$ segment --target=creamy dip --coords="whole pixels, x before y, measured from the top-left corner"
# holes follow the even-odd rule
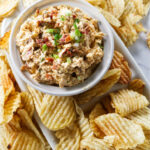
[[[93,72],[98,64],[102,61],[103,53],[102,41],[104,34],[100,30],[98,26],[98,21],[88,16],[82,12],[79,8],[74,8],[69,6],[63,5],[58,6],[53,6],[46,9],[39,10],[38,8],[35,13],[35,14],[30,17],[23,23],[17,36],[16,42],[20,52],[21,58],[23,62],[23,66],[21,68],[22,71],[28,71],[32,76],[32,78],[41,83],[53,85],[59,85],[60,87],[69,86],[73,86],[78,84],[82,82],[90,76]]]

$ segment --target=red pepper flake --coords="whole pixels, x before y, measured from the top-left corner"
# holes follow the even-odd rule
[[[66,44],[67,43],[71,41],[71,38],[69,34],[65,39]]]
[[[36,14],[39,14],[40,13],[40,9],[38,7],[36,10]]]
[[[73,15],[73,19],[77,18],[76,17],[76,15]]]

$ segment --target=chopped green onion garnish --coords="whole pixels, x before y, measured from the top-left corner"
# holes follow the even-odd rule
[[[54,39],[56,40],[58,40],[63,36],[59,34],[55,34]]]
[[[71,63],[71,58],[69,56],[67,59],[67,63],[71,64],[69,63]]]
[[[75,23],[73,24],[75,29],[78,29],[77,24]]]
[[[46,51],[48,48],[46,44],[43,44],[42,49],[44,51]]]
[[[54,29],[47,29],[46,31],[49,33],[54,33]]]
[[[81,80],[80,76],[78,76],[77,79],[80,80]]]
[[[82,35],[82,34],[77,28],[75,31],[75,35],[79,37],[83,36]]]
[[[65,21],[66,19],[66,17],[62,15],[60,19],[62,20],[60,21]]]
[[[81,21],[79,19],[75,19],[74,21],[75,23],[79,23]]]
[[[42,58],[41,61],[42,62],[46,59],[44,58]]]
[[[60,58],[59,57],[58,55],[54,54],[53,53],[53,57],[56,59]]]

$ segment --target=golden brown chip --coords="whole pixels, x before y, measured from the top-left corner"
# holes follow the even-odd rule
[[[81,139],[80,149],[82,150],[86,150],[84,149],[89,150],[116,150],[112,147],[114,140],[115,137],[113,136],[107,136],[105,137],[103,138],[105,139],[99,139],[94,137],[86,138],[82,140]]]
[[[78,150],[80,145],[80,132],[78,126],[75,124],[71,125],[71,126],[61,130],[55,132],[57,133],[55,134],[58,139],[60,140],[58,144],[56,146],[56,150]]]
[[[109,96],[105,96],[107,97],[104,97],[101,101],[102,104],[109,114],[110,113],[114,113],[115,111],[115,110],[111,105],[111,100]]]
[[[143,81],[140,79],[135,79],[133,80],[132,80],[129,84],[128,88],[137,92],[141,94],[143,94],[145,85],[144,81]]]
[[[102,14],[110,24],[116,27],[120,27],[121,26],[121,22],[114,16],[109,12],[104,10],[100,8],[99,9]]]
[[[105,0],[88,0],[86,1],[96,6],[103,4]]]
[[[140,144],[143,144],[145,139],[145,137],[142,129],[141,126],[136,124],[129,120],[125,118],[123,118],[119,115],[114,113],[111,114],[103,115],[99,117],[96,118],[95,121],[98,126],[105,134],[105,135],[110,136],[115,136],[114,145],[115,148],[119,150],[120,149],[124,149],[133,148]]]
[[[24,7],[28,7],[32,5],[33,3],[37,1],[38,0],[23,0],[23,3]]]
[[[51,130],[58,130],[63,129],[71,124],[76,118],[76,113],[74,104],[74,100],[73,97],[63,97],[47,95],[45,94],[43,99],[43,94],[40,92],[30,87],[28,87],[28,88],[30,92],[33,97],[35,105],[36,108],[40,118],[42,122],[45,126]]]
[[[76,111],[79,116],[77,119],[77,123],[79,127],[81,135],[81,139],[85,139],[84,138],[93,136],[93,133],[90,127],[89,121],[88,118],[85,117],[82,109],[75,103],[76,109]]]
[[[143,32],[147,32],[147,30],[145,29],[141,23],[137,23],[139,24],[135,24],[133,25],[137,33]]]
[[[144,7],[143,0],[135,0],[133,1],[136,9],[137,14],[142,15],[144,15]]]
[[[101,104],[96,104],[96,105],[92,111],[91,112],[89,116],[90,127],[93,132],[94,133],[96,137],[101,138],[103,138],[105,136],[103,132],[99,129],[94,120],[95,120],[95,118],[101,115],[106,114],[106,112],[102,106]]]
[[[121,71],[120,69],[111,69],[113,70],[109,70],[105,75],[103,78],[96,86],[89,90],[79,95],[75,96],[74,96],[77,102],[77,103],[82,104],[87,102],[93,99],[93,98],[101,96],[110,90],[113,86],[114,85],[117,83],[120,77]]]
[[[11,31],[7,32],[6,32],[4,36],[1,38],[0,39],[0,49],[7,50],[9,49],[9,41],[10,33]]]
[[[147,38],[147,42],[149,49],[150,47],[150,33],[149,31]]]
[[[124,57],[121,53],[115,50],[114,53],[114,55],[112,60],[111,67],[109,68],[113,69],[116,68],[120,68],[121,70],[121,76],[119,82],[122,84],[129,84],[127,83],[131,80],[131,76],[132,74],[129,66],[128,63]]]
[[[31,95],[27,92],[23,92],[22,94],[21,92],[21,99],[23,106],[23,107],[28,113],[30,117],[32,117],[34,113],[34,102]]]
[[[116,0],[107,0],[108,9],[110,13],[111,13],[117,18],[119,18],[122,14],[124,12],[125,4],[124,0],[118,0],[120,1]]]
[[[44,138],[40,132],[39,132],[37,128],[34,124],[32,120],[28,114],[26,110],[22,109],[19,109],[17,112],[18,116],[19,115],[22,122],[22,126],[24,126],[31,131],[33,131],[33,132],[40,140],[45,146],[46,144],[45,139]]]
[[[128,115],[127,116],[128,119],[132,120],[136,123],[141,125],[143,128],[143,129],[150,130],[150,109],[147,107],[144,108],[139,110],[132,113]]]
[[[35,103],[36,110],[38,113],[39,115],[41,112],[41,108],[44,96],[45,95],[41,92],[32,88],[29,86],[27,86],[30,93],[31,94],[34,101],[34,105]]]
[[[148,2],[144,4],[144,15],[146,16],[148,13],[150,9],[150,1],[148,1]]]
[[[4,105],[4,118],[3,123],[7,123],[11,120],[12,120],[14,114],[17,110],[17,109],[21,107],[21,98],[20,93],[16,93],[12,95],[8,97],[8,98]]]
[[[7,0],[3,1],[5,0],[0,0],[0,20],[2,20],[4,18],[9,16],[13,14],[18,4],[18,0],[12,0],[14,1],[10,0]]]
[[[138,93],[132,90],[124,89],[122,90],[117,91],[119,92],[110,93],[111,99],[112,100],[111,103],[112,107],[115,108],[115,112],[121,115],[121,116],[125,116],[129,114],[145,107],[149,105],[149,102],[145,96]]]

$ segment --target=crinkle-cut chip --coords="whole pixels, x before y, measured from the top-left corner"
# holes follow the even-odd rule
[[[110,24],[116,27],[120,27],[121,26],[121,22],[113,15],[111,13],[100,8],[99,9],[102,14]]]
[[[150,33],[149,31],[147,38],[147,44],[150,49]]]
[[[123,18],[125,17],[129,14],[137,12],[136,11],[135,6],[133,1],[125,1],[125,8],[123,13],[121,17],[121,19],[125,19]]]
[[[132,80],[129,84],[128,89],[134,90],[135,91],[141,94],[143,94],[145,85],[144,81],[140,79],[136,79]]]
[[[41,119],[43,124],[48,128],[51,130],[58,130],[63,129],[73,123],[73,122],[76,118],[76,113],[74,104],[74,100],[73,97],[63,97],[57,96],[45,95],[42,103],[41,110],[40,114],[39,115]]]
[[[97,6],[103,4],[105,0],[87,0],[87,2],[91,3],[93,5]]]
[[[128,26],[136,24],[138,22],[142,19],[142,16],[133,14],[132,12],[131,14],[129,14],[122,20],[122,24],[126,26],[126,25],[130,25]]]
[[[10,33],[11,31],[7,32],[6,32],[4,36],[1,38],[0,39],[0,49],[7,50],[8,50],[9,45],[9,41]]]
[[[105,136],[103,132],[99,129],[94,120],[95,120],[95,118],[101,115],[106,114],[106,112],[102,106],[101,104],[96,104],[96,105],[92,111],[91,112],[89,116],[90,127],[96,137],[101,138],[103,138]]]
[[[111,99],[111,104],[114,109],[115,107],[115,112],[121,115],[121,116],[125,116],[129,114],[145,107],[149,105],[149,102],[145,96],[138,93],[132,90],[125,89],[112,93],[110,93]]]
[[[75,103],[76,111],[79,116],[77,119],[77,121],[80,131],[81,135],[81,139],[85,139],[84,138],[93,136],[93,133],[90,127],[89,121],[88,118],[85,117],[84,114],[83,110]]]
[[[105,135],[110,136],[115,136],[114,145],[114,146],[117,150],[122,149],[134,148],[135,147],[140,144],[143,144],[145,139],[145,137],[141,126],[137,124],[136,124],[129,120],[125,118],[123,118],[119,115],[114,113],[111,114],[103,115],[99,117],[96,118],[95,121],[98,126],[105,134]]]
[[[3,1],[5,0],[0,0],[0,20],[1,20],[6,17],[11,16],[9,15],[13,14],[18,4],[18,0],[12,0],[14,1],[10,0],[7,0]]]
[[[2,123],[7,123],[11,120],[12,120],[14,114],[17,110],[19,108],[22,106],[21,103],[21,97],[20,93],[16,93],[14,94],[9,96],[7,100],[4,105],[4,122]]]
[[[27,86],[30,93],[31,94],[34,101],[35,106],[38,113],[39,115],[41,111],[42,102],[44,97],[43,93],[37,90],[36,90],[29,86]]]
[[[109,114],[110,113],[114,113],[115,111],[115,110],[111,105],[111,100],[109,96],[105,96],[107,97],[104,97],[101,101],[102,104]]]
[[[87,102],[93,99],[93,98],[101,96],[107,92],[117,83],[120,78],[121,70],[119,69],[112,69],[108,71],[103,78],[96,86],[89,90],[79,95],[75,96],[74,96],[78,104],[82,104]]]
[[[150,1],[149,1],[145,4],[144,5],[144,15],[146,16],[148,13],[150,9]]]
[[[25,8],[30,6],[38,0],[23,0],[23,4]]]
[[[135,24],[133,25],[137,33],[144,32],[146,33],[147,31],[140,22],[139,24]]]
[[[23,126],[32,131],[33,131],[33,132],[45,146],[46,144],[46,142],[44,138],[37,128],[34,124],[32,120],[28,114],[26,110],[22,109],[19,109],[17,112],[17,113],[20,117],[21,118],[22,126]]]
[[[118,0],[120,1],[116,0],[107,0],[108,9],[110,13],[111,13],[117,18],[119,18],[122,14],[124,12],[125,4],[124,0]]]
[[[114,139],[116,137],[112,136],[107,136],[105,137],[103,138],[105,139],[99,139],[94,137],[86,138],[82,140],[81,139],[80,149],[82,150],[86,150],[84,149],[89,150],[115,150],[112,145],[113,145]]]
[[[124,57],[121,53],[115,50],[114,53],[114,54],[110,68],[112,69],[116,68],[120,68],[121,70],[121,75],[119,81],[119,83],[124,84],[128,84],[128,83],[131,79],[132,74],[129,66],[128,63]]]
[[[34,113],[34,102],[32,97],[31,94],[28,93],[28,92],[25,92],[21,93],[21,99],[23,106],[23,107],[28,113],[30,117],[32,117]]]
[[[150,130],[150,109],[147,107],[144,108],[139,110],[138,110],[126,116],[128,119],[132,120],[136,123],[141,125],[143,128],[143,129]]]
[[[58,144],[56,146],[56,150],[78,150],[80,145],[80,131],[77,125],[75,124],[71,125],[71,126],[61,130],[57,131],[56,132],[55,134],[58,139],[60,140]]]
[[[142,16],[143,14],[144,16],[144,7],[143,0],[135,0],[133,1],[135,6],[136,10],[137,13]]]
[[[27,130],[26,130],[19,132],[15,132],[11,133],[10,138],[10,143],[8,144],[9,146],[9,148],[10,146],[12,150],[45,150],[45,148],[41,141],[31,132]]]

